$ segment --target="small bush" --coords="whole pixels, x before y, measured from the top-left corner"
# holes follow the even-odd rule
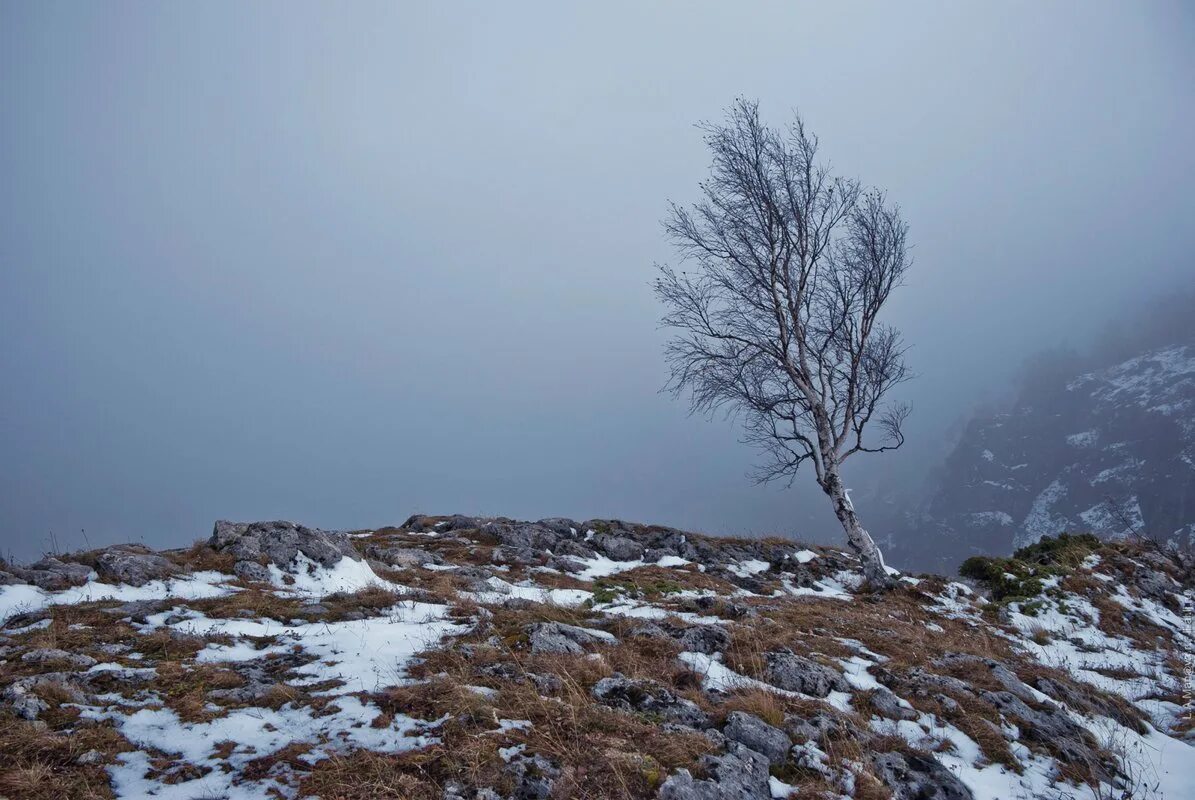
[[[1019,560],[976,556],[968,559],[960,566],[959,575],[977,581],[988,588],[994,600],[1001,602],[1038,597],[1043,592],[1044,586],[1040,578],[1036,577],[1033,568]]]
[[[1032,564],[1073,569],[1079,567],[1087,556],[1099,549],[1102,543],[1097,537],[1089,533],[1079,534],[1063,533],[1056,537],[1044,537],[1037,542],[1014,552],[1013,559]]]

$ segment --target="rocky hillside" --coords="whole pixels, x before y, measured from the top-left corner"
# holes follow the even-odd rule
[[[950,570],[970,554],[1008,554],[1057,531],[1089,531],[1104,537],[1139,536],[1189,549],[1195,544],[1195,345],[1171,345],[1146,352],[1113,365],[1030,387],[1009,412],[972,420],[946,464],[926,506],[912,515],[904,533],[894,537],[893,561]]]
[[[399,527],[339,534],[287,523],[217,524],[211,537],[186,550],[155,553],[129,546],[63,556],[0,571],[0,795],[12,798],[325,798],[766,800],[770,798],[1195,798],[1195,721],[1190,703],[1195,585],[1191,563],[1140,544],[1051,539],[1015,559],[971,561],[969,583],[908,575],[882,596],[860,593],[856,561],[841,551],[784,541],[719,539],[612,520],[514,520],[415,516]]]

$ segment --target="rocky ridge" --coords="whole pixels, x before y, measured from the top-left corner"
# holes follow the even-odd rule
[[[968,581],[902,576],[893,592],[864,594],[855,559],[844,551],[781,540],[722,539],[620,520],[512,519],[415,515],[397,527],[336,533],[286,522],[216,523],[211,537],[184,551],[119,546],[0,569],[0,795],[12,797],[389,797],[473,800],[545,798],[829,798],[1186,797],[1195,795],[1195,720],[1190,703],[1195,575],[1187,557],[1139,543],[1052,539],[1014,561],[974,564]]]

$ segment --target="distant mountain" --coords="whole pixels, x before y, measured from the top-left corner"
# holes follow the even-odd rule
[[[928,497],[918,510],[906,514],[903,533],[893,537],[891,561],[946,570],[973,554],[1005,554],[1059,531],[1090,531],[1104,537],[1140,536],[1189,548],[1195,543],[1195,344],[1172,344],[1149,349],[1113,364],[1066,374],[1058,368],[1028,383],[1010,411],[973,418],[932,484]]]

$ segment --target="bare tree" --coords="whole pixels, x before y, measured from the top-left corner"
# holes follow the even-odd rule
[[[677,332],[665,350],[672,371],[668,386],[674,393],[691,392],[691,411],[708,413],[723,407],[742,416],[747,442],[757,445],[768,457],[755,476],[760,481],[792,477],[808,461],[819,485],[827,495],[871,586],[891,584],[878,548],[859,521],[841,476],[842,464],[855,453],[893,450],[903,444],[902,425],[910,411],[906,405],[884,405],[885,394],[908,377],[899,333],[879,321],[880,312],[910,264],[906,224],[881,191],[863,189],[858,181],[837,177],[816,160],[818,142],[798,116],[785,132],[763,125],[755,102],[738,100],[723,123],[700,125],[713,158],[710,177],[700,185],[704,199],[689,208],[672,204],[664,228],[691,272],[660,266],[654,290],[667,308],[663,323]],[[877,442],[864,435],[874,429],[881,434]]]

